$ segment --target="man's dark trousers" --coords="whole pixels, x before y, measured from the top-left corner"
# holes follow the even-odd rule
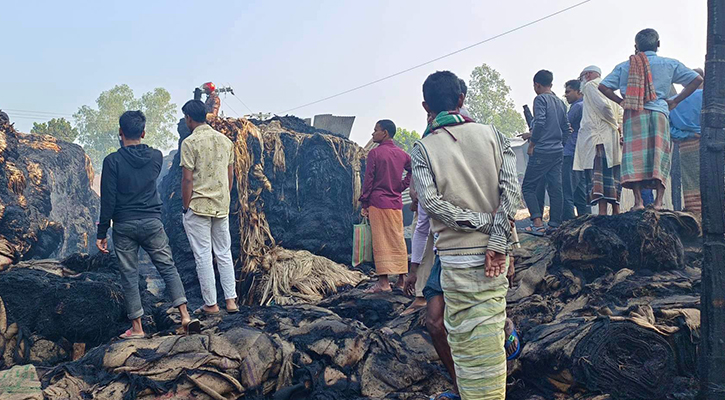
[[[546,189],[549,195],[550,209],[550,217],[549,226],[554,227],[558,227],[562,221],[563,203],[562,176],[563,151],[549,154],[543,154],[535,152],[530,156],[522,186],[522,190],[524,199],[531,215],[530,219],[542,218],[543,212],[537,192],[542,181],[546,182]]]
[[[563,221],[575,218],[574,209],[576,209],[579,216],[589,213],[587,202],[586,187],[586,182],[583,171],[573,171],[574,156],[563,156],[562,179],[563,203]]]

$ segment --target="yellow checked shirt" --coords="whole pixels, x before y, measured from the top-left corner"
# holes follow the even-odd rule
[[[228,215],[230,204],[230,192],[228,176],[228,166],[233,164],[234,158],[233,143],[227,137],[213,129],[208,125],[204,124],[197,127],[192,134],[183,141],[181,146],[180,165],[193,172],[193,188],[191,201],[189,207],[196,215],[212,217],[224,217]]]

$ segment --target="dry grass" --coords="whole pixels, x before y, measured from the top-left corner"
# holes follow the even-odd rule
[[[60,152],[60,147],[57,143],[57,140],[53,136],[47,135],[26,134],[18,133],[18,138],[20,143],[27,146],[37,150],[48,150],[53,151],[57,153]]]
[[[28,172],[28,177],[33,184],[39,187],[42,183],[43,176],[43,172],[39,164],[31,161],[28,161],[26,165]]]

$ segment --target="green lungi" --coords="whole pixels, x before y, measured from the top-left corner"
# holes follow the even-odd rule
[[[508,288],[508,282],[505,273],[495,278],[486,278],[484,265],[452,265],[442,262],[441,282],[446,306],[444,319],[448,334],[448,340],[455,366],[459,391],[462,399],[504,400],[506,389],[506,356],[504,346],[504,326],[506,318],[506,302],[505,298]]]

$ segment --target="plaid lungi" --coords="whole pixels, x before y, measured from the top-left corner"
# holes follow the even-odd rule
[[[684,196],[685,210],[690,212],[701,213],[702,204],[701,203],[700,180],[700,138],[693,138],[680,142],[680,151],[682,188]]]
[[[667,116],[660,112],[648,110],[637,111],[633,110],[625,110],[623,132],[624,142],[621,167],[621,178],[622,186],[626,188],[632,188],[633,184],[640,183],[643,189],[656,189],[659,181],[663,186],[669,174],[671,164],[671,145],[669,121]]]
[[[619,204],[621,191],[620,176],[620,165],[609,168],[603,143],[596,146],[596,153],[594,161],[594,166],[592,176],[592,190],[590,194],[590,201],[593,205],[599,202],[599,200],[603,199],[612,204]]]

